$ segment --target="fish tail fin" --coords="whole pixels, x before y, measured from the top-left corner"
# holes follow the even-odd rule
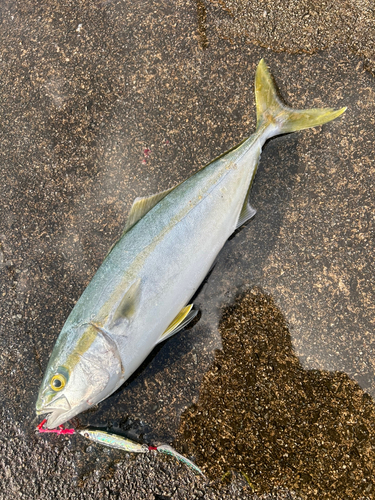
[[[329,108],[315,108],[303,110],[295,110],[285,105],[280,99],[272,77],[269,72],[263,58],[259,63],[256,71],[255,84],[255,91],[257,115],[257,129],[265,125],[269,124],[274,126],[274,131],[272,135],[275,135],[292,132],[321,125],[336,118],[346,111],[346,107],[336,110]]]

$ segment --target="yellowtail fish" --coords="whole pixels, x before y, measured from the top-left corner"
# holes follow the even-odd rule
[[[281,102],[265,63],[261,60],[256,70],[255,87],[257,126],[254,134],[232,149],[211,162],[176,187],[147,198],[137,198],[134,202],[123,234],[111,250],[71,312],[56,342],[40,388],[36,409],[38,414],[48,414],[47,428],[53,429],[109,396],[130,377],[157,344],[172,336],[192,320],[196,313],[189,302],[209,271],[216,257],[230,235],[256,213],[249,203],[250,188],[256,173],[262,147],[266,140],[274,136],[324,124],[341,115],[346,110],[321,109],[293,110]]]

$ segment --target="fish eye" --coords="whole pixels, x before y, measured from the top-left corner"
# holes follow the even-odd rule
[[[50,382],[50,387],[55,391],[59,391],[63,389],[66,383],[66,381],[65,377],[61,374],[55,374],[52,378]]]

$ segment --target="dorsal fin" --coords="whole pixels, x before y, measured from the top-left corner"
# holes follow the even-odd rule
[[[151,196],[147,197],[137,197],[134,201],[129,213],[128,219],[123,233],[124,234],[128,231],[143,217],[160,201],[176,187],[174,187],[169,189]]]
[[[118,240],[114,243],[113,243],[108,252],[106,258],[109,255],[118,242],[122,237],[128,231],[144,216],[160,201],[178,186],[174,186],[174,187],[164,191],[148,197],[137,197],[134,201],[129,213],[127,221],[125,227]]]

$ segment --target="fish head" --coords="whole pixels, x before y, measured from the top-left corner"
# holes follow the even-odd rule
[[[116,344],[98,328],[90,324],[85,324],[68,330],[62,331],[55,345],[40,388],[36,405],[37,414],[48,414],[46,426],[50,429],[55,428],[104,399],[116,390],[125,380],[123,368]]]

